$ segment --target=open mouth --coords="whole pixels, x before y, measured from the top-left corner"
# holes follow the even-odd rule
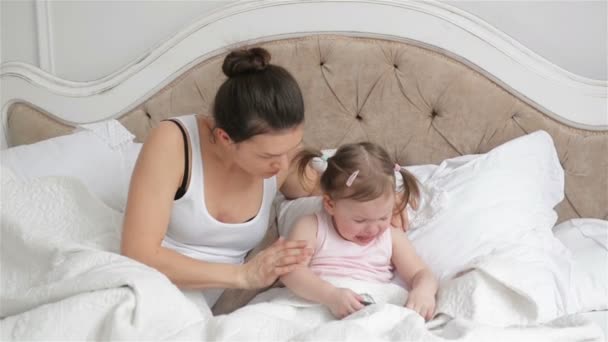
[[[370,242],[374,239],[374,236],[356,236],[356,239],[359,243],[366,244]]]

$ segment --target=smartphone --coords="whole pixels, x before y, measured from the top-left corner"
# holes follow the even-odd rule
[[[368,294],[364,293],[361,293],[360,296],[363,297],[363,300],[359,301],[364,305],[367,306],[375,303],[374,299]]]

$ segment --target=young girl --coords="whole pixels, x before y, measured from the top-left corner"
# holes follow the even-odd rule
[[[306,240],[315,253],[305,264],[309,267],[300,267],[288,274],[281,277],[281,281],[298,296],[327,306],[334,316],[342,318],[364,307],[362,296],[346,288],[337,288],[323,278],[330,277],[345,277],[368,281],[389,282],[393,276],[393,267],[410,288],[405,306],[415,311],[427,320],[431,318],[435,309],[435,300],[438,284],[430,270],[416,254],[404,231],[390,226],[390,222],[394,212],[402,211],[409,201],[415,201],[419,194],[417,183],[412,175],[391,161],[387,152],[380,146],[367,142],[341,146],[334,155],[326,160],[320,159],[321,153],[306,151],[301,154],[300,165],[301,174],[309,163],[322,174],[320,184],[323,195],[323,210],[313,215],[303,217],[297,221],[288,238],[295,240]]]

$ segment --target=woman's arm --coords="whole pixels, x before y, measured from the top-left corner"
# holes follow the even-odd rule
[[[152,130],[140,153],[132,175],[123,226],[121,246],[122,254],[155,268],[164,274],[179,287],[195,288],[210,287],[238,287],[242,286],[237,265],[204,263],[160,246],[168,227],[175,192],[183,178],[184,154],[175,152],[184,150],[182,136],[175,124],[162,121],[157,128]]]
[[[266,286],[268,282],[272,283],[278,276],[294,268],[294,258],[299,260],[305,258],[298,254],[305,242],[289,242],[279,241],[246,264],[242,265],[210,263],[197,260],[160,246],[166,233],[170,218],[175,192],[182,180],[184,170],[183,139],[180,131],[173,123],[161,122],[158,127],[151,132],[141,151],[134,169],[131,181],[123,225],[121,248],[122,254],[139,261],[162,272],[176,285],[183,288],[250,288]],[[276,261],[271,264],[261,262],[272,258]]]
[[[362,308],[363,308],[362,299],[359,295],[348,289],[338,288],[313,273],[308,266],[310,263],[310,259],[290,273],[282,276],[280,278],[286,287],[302,298],[325,305],[336,317],[341,318],[346,316]],[[310,215],[301,218],[294,226],[289,236],[289,239],[298,240],[304,240],[308,242],[308,247],[315,248],[318,225],[316,216]]]
[[[438,287],[438,283],[435,277],[430,270],[422,260],[416,253],[414,248],[403,230],[396,228],[392,228],[392,260],[397,272],[410,288],[406,305],[409,308],[417,312],[427,320],[433,317],[435,309],[435,297]]]

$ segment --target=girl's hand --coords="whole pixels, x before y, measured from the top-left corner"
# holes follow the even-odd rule
[[[309,259],[313,252],[311,248],[306,248],[307,242],[303,240],[287,241],[281,237],[269,247],[263,250],[242,266],[241,271],[241,284],[242,288],[251,289],[267,287],[273,284],[279,277],[292,271],[299,265],[304,263]]]
[[[335,288],[329,295],[329,300],[325,304],[336,318],[341,319],[363,308],[365,306],[360,302],[364,299],[361,296],[349,289],[345,288]]]
[[[427,321],[432,318],[435,312],[436,299],[435,298],[435,293],[427,290],[423,288],[416,288],[409,292],[408,298],[405,306],[410,309],[415,311],[423,317]]]

